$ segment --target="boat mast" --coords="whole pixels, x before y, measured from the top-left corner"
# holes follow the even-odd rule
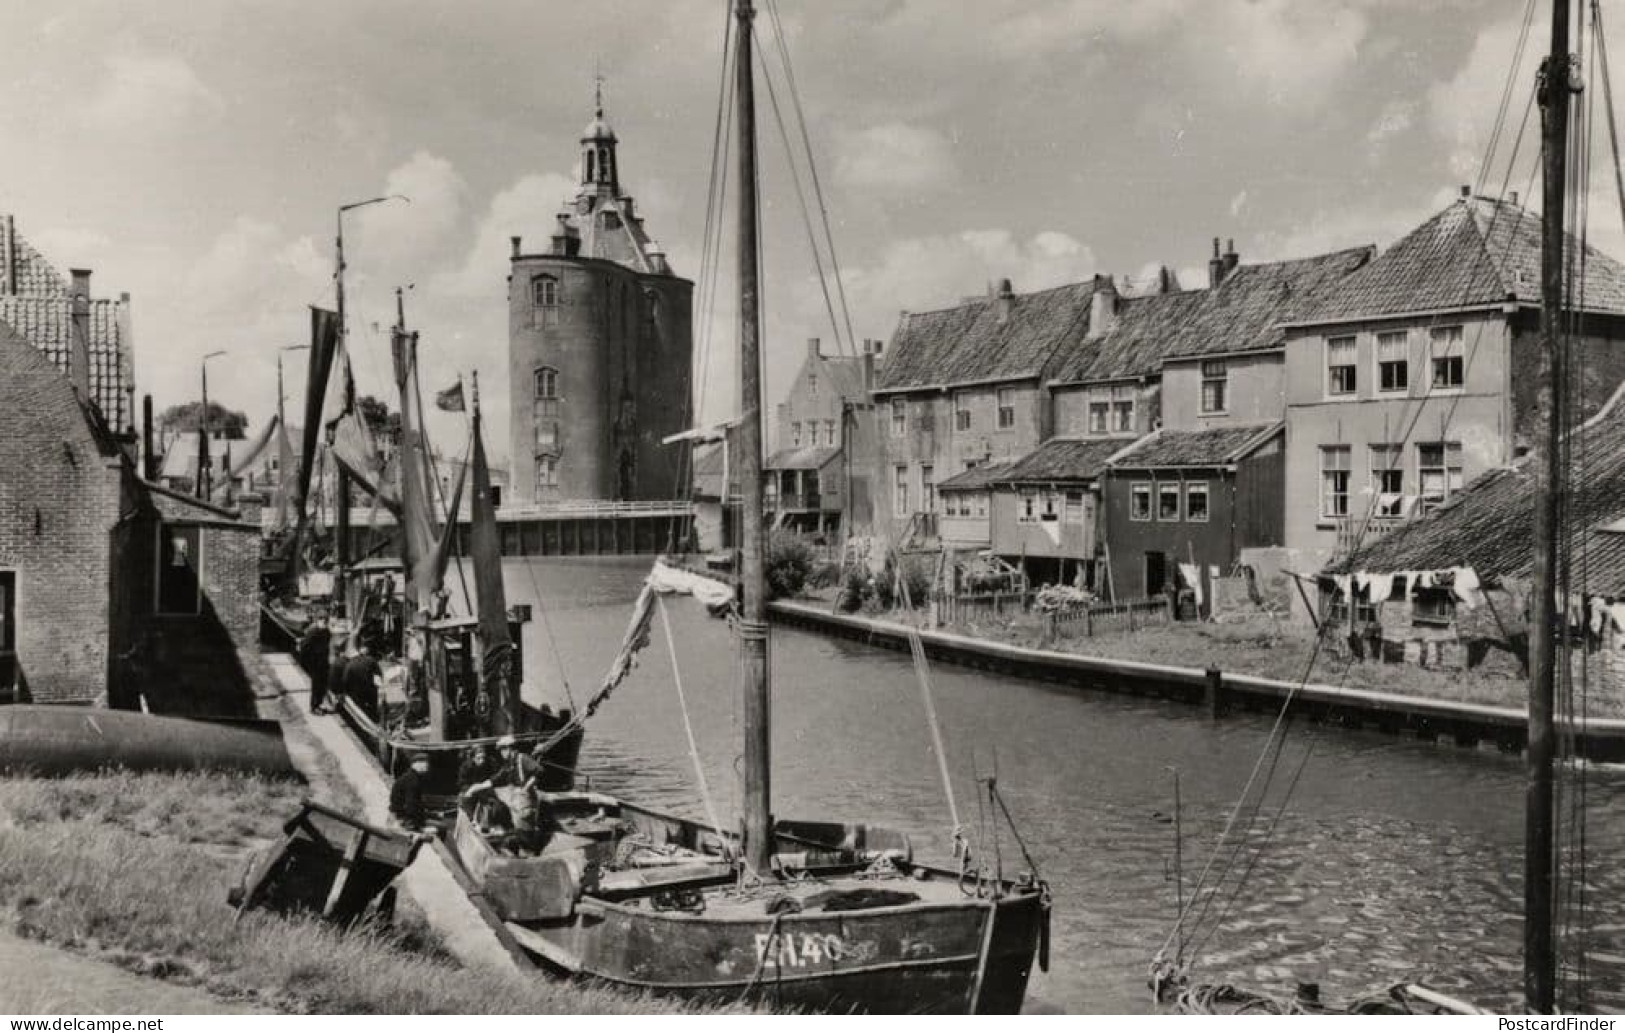
[[[1540,320],[1540,395],[1545,407],[1533,522],[1532,587],[1530,633],[1525,860],[1524,980],[1526,1011],[1551,1014],[1556,1005],[1554,765],[1555,742],[1554,721],[1556,636],[1567,631],[1558,627],[1557,597],[1559,502],[1565,489],[1560,450],[1568,369],[1562,342],[1567,156],[1571,79],[1569,44],[1569,0],[1553,0],[1551,50],[1541,72],[1540,99],[1543,115],[1542,298]]]
[[[751,0],[736,0],[736,85],[738,109],[738,258],[739,262],[741,397],[738,467],[741,492],[741,578],[743,594],[740,628],[743,671],[743,772],[744,788],[743,855],[745,863],[759,875],[768,872],[772,850],[770,787],[770,696],[765,594],[765,536],[761,468],[761,399],[758,198],[753,81],[752,27],[754,12]]]
[[[349,362],[344,279],[346,265],[344,255],[343,232],[343,214],[350,206],[340,206],[336,216],[336,286],[335,299],[337,319],[338,351],[345,361],[342,412],[349,412],[354,408],[353,381],[349,375]],[[336,485],[337,490],[334,552],[335,568],[341,580],[349,564],[350,538],[350,477],[343,464],[338,463]],[[343,593],[340,587],[335,593],[335,602],[342,606]]]

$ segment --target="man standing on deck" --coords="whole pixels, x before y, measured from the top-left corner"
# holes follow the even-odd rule
[[[429,761],[426,754],[418,753],[412,757],[409,770],[394,780],[390,795],[390,814],[406,830],[416,833],[422,833],[427,825],[428,814],[424,798],[425,789],[424,785],[429,769]]]

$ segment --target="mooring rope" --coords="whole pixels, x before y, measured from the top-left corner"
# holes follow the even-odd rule
[[[721,843],[726,844],[714,802],[709,789],[693,728],[683,686],[675,644],[664,599],[659,597],[657,604],[667,644],[674,684],[680,706],[691,761],[693,765],[704,807],[711,826]]]

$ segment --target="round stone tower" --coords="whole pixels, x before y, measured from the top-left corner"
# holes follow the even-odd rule
[[[509,290],[512,498],[519,505],[565,500],[649,500],[677,498],[680,493],[679,448],[661,445],[662,438],[686,428],[691,417],[692,282],[673,275],[662,249],[648,237],[632,198],[620,192],[617,140],[600,107],[582,134],[576,197],[559,212],[546,251],[527,253],[520,237],[513,238]]]

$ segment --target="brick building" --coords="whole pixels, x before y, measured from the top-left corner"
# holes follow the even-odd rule
[[[514,237],[509,279],[511,504],[524,505],[574,499],[621,500],[675,499],[683,496],[681,450],[661,445],[662,438],[686,429],[691,418],[692,282],[674,275],[661,248],[649,238],[631,196],[621,193],[616,136],[600,110],[581,135],[579,183],[575,198],[559,213],[546,252],[525,253],[521,237]]]
[[[82,353],[69,366],[81,375],[77,385],[64,376],[43,351],[0,322],[0,410],[6,422],[0,436],[0,700],[138,706],[143,693],[153,711],[229,715],[253,712],[240,656],[257,648],[258,527],[235,514],[141,482],[128,454],[89,399]]]
[[[839,532],[872,527],[874,516],[874,440],[869,393],[875,381],[876,342],[863,341],[864,353],[857,356],[829,356],[822,354],[818,338],[810,338],[805,358],[783,402],[777,406],[773,450],[764,462],[766,502],[777,526],[809,532]]]

